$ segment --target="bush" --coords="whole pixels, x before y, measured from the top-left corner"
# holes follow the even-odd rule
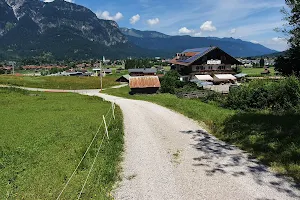
[[[219,106],[224,106],[226,103],[226,96],[223,95],[223,94],[213,91],[207,91],[207,95],[203,97],[199,98],[202,102],[206,103],[210,103],[217,104]]]
[[[177,89],[176,87],[175,92],[176,94],[186,92],[191,92],[199,90],[199,88],[196,83],[191,82],[183,83],[185,82],[180,82],[180,84],[177,84]]]
[[[165,76],[161,79],[161,87],[160,91],[163,93],[166,93],[175,94],[177,88],[183,87],[183,83],[179,80],[179,75],[177,71],[173,70],[172,70],[168,72],[167,72]]]
[[[252,81],[248,85],[244,85],[230,92],[226,102],[226,107],[237,109],[245,110],[266,109],[277,112],[298,112],[300,107],[300,81],[295,77],[290,77],[283,80],[276,82],[261,80]]]

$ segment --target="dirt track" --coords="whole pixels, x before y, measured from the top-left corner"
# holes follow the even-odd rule
[[[198,123],[170,110],[152,103],[141,101],[129,100],[89,91],[88,94],[99,96],[107,100],[116,102],[121,108],[124,114],[125,136],[125,150],[123,167],[124,171],[123,175],[123,179],[115,193],[115,199],[133,199],[138,200],[149,199],[158,200],[162,199],[183,200],[192,200],[196,199],[203,200],[207,199],[212,200],[220,199],[225,200],[244,199],[267,200],[276,199],[280,200],[293,199],[300,199],[300,192],[296,189],[287,181],[278,177],[266,167],[255,160],[248,158],[248,155],[237,148],[226,144],[218,140],[209,134],[198,125]]]

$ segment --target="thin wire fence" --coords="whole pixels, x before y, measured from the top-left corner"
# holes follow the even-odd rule
[[[105,124],[105,128],[106,130],[102,137],[101,142],[99,146],[96,154],[91,167],[86,178],[81,190],[78,196],[78,199],[80,199],[87,182],[92,171],[95,163],[99,154],[101,148],[104,142],[105,136],[107,132],[108,135],[108,129],[110,126],[112,119],[115,119],[115,115],[114,112],[115,106],[113,102],[112,105],[105,115],[103,115],[103,119],[96,132],[93,138],[82,157],[78,164],[74,170],[72,174],[63,188],[56,200],[59,200],[67,187],[74,176],[79,167],[86,156],[95,140],[100,132],[101,129],[104,124]],[[107,118],[110,113],[111,112],[112,112],[111,115],[109,122],[106,126],[105,122],[105,118]],[[108,138],[107,138],[108,140],[110,139]]]

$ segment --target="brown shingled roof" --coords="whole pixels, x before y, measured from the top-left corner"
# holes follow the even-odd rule
[[[199,53],[197,52],[188,52],[184,54],[186,57],[191,57],[196,55],[197,54]]]
[[[160,83],[159,78],[156,76],[142,76],[138,77],[131,77],[129,81],[129,84],[130,88],[156,88],[161,86]]]

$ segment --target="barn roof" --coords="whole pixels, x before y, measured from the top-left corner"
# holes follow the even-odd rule
[[[175,58],[174,58],[170,61],[168,61],[172,64],[177,64],[185,66],[188,66],[192,64],[196,61],[204,56],[210,52],[216,49],[220,49],[219,48],[214,46],[215,47],[207,47],[191,49],[188,49],[180,53],[185,55],[185,59],[180,60]],[[239,61],[234,58],[232,59],[235,59],[236,63],[240,63]],[[223,53],[227,54],[226,52]]]
[[[128,69],[128,72],[131,73],[157,73],[157,69],[155,68],[138,68],[136,69]]]
[[[159,88],[161,86],[160,83],[159,78],[156,76],[141,76],[137,77],[131,77],[129,80],[129,84],[130,88]]]
[[[124,78],[129,81],[131,76],[128,74],[124,75],[121,76],[121,77],[116,80],[116,81],[120,81],[122,77],[123,78]]]

